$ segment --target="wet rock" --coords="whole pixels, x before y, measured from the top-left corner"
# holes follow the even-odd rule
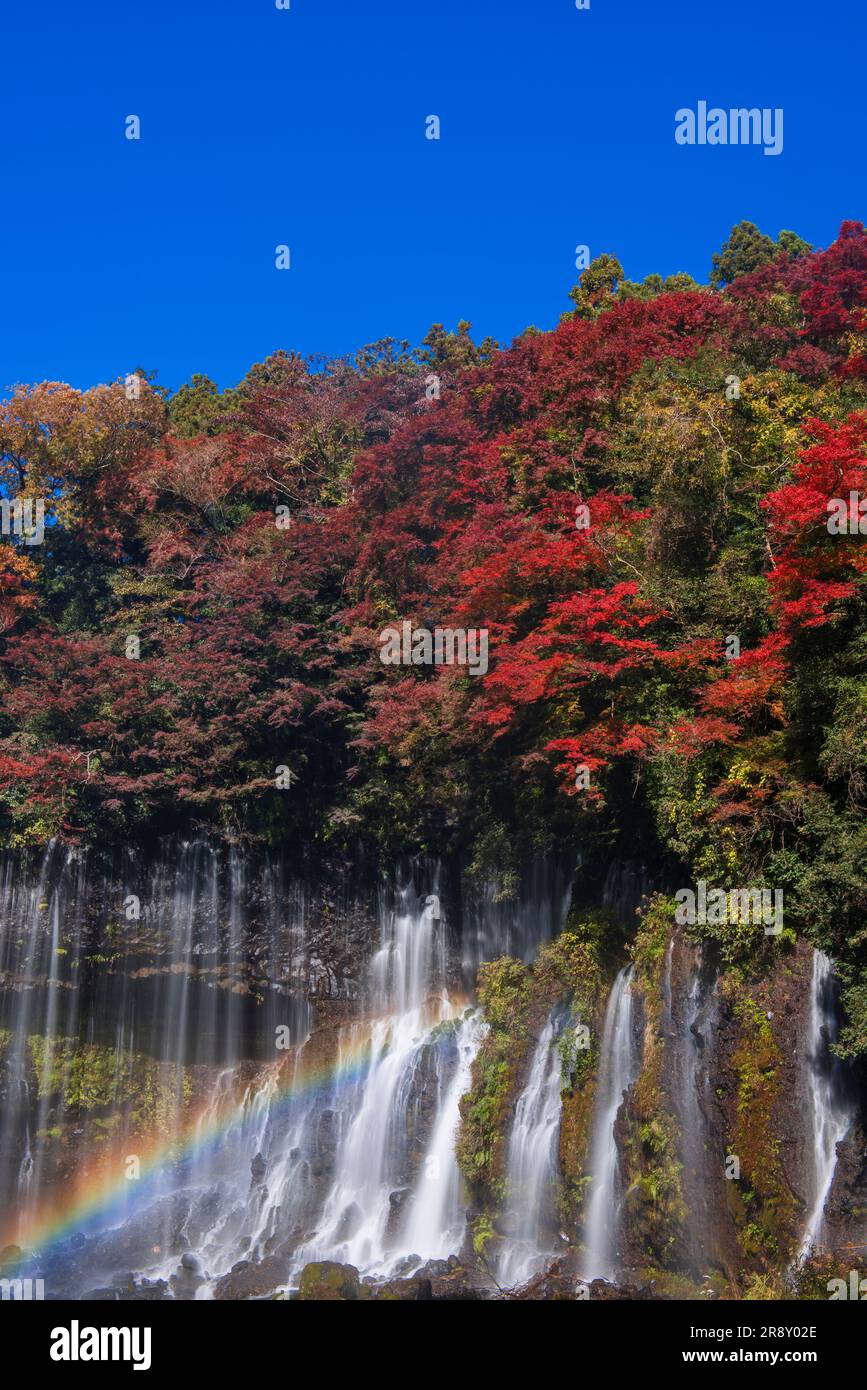
[[[613,1284],[601,1279],[597,1279],[590,1282],[587,1286],[589,1301],[643,1301],[652,1300],[659,1296],[654,1293],[652,1286],[642,1287],[626,1284]],[[571,1298],[576,1298],[576,1291],[573,1284]]]
[[[857,1120],[844,1140],[837,1147],[838,1160],[833,1182],[826,1207],[825,1243],[842,1253],[867,1247],[867,1132],[863,1121]]]
[[[422,1268],[424,1275],[431,1278],[447,1276],[456,1270],[462,1268],[460,1260],[454,1255],[444,1259],[433,1259],[426,1262]]]
[[[431,1297],[436,1301],[476,1301],[489,1297],[493,1287],[489,1278],[476,1273],[461,1263],[455,1255],[445,1260],[432,1260],[423,1265],[416,1273],[416,1277],[429,1280],[431,1287]]]
[[[144,1279],[136,1287],[131,1301],[160,1301],[171,1297],[168,1282],[163,1279],[154,1280]]]
[[[360,1281],[358,1268],[329,1261],[308,1264],[301,1272],[297,1299],[303,1301],[354,1301],[360,1298]]]
[[[421,1257],[417,1254],[409,1254],[401,1259],[393,1266],[390,1277],[395,1278],[402,1278],[409,1277],[417,1273],[422,1262]]]
[[[88,1291],[82,1296],[84,1300],[91,1301],[154,1302],[172,1299],[168,1283],[165,1279],[152,1280],[144,1279],[137,1282],[132,1275],[121,1276],[111,1288],[98,1288]]]
[[[408,1202],[412,1195],[412,1188],[408,1186],[403,1186],[392,1191],[389,1195],[389,1211],[386,1229],[386,1237],[396,1237],[400,1231],[404,1221],[404,1213]],[[413,1264],[394,1271],[398,1273],[410,1273],[416,1268],[419,1262],[419,1257],[415,1256]]]
[[[283,1256],[271,1256],[257,1262],[239,1261],[227,1275],[218,1280],[214,1287],[214,1300],[241,1300],[266,1297],[287,1281],[289,1276],[289,1261]]]
[[[427,1278],[415,1276],[408,1278],[398,1278],[382,1281],[365,1281],[359,1296],[366,1301],[430,1301],[432,1297],[431,1281]]]
[[[639,1300],[643,1301],[661,1297],[654,1289],[652,1282],[647,1285],[635,1285],[625,1281],[615,1284],[600,1278],[588,1281],[579,1278],[574,1252],[566,1256],[555,1259],[536,1275],[520,1287],[505,1294],[510,1300],[529,1301],[591,1301],[598,1302]]]
[[[341,1244],[351,1240],[361,1228],[364,1220],[364,1213],[358,1204],[353,1202],[346,1207],[342,1214],[335,1233],[335,1242]]]
[[[197,1291],[206,1281],[206,1275],[201,1260],[195,1252],[187,1251],[182,1255],[178,1271],[172,1275],[169,1282],[174,1296],[181,1300],[194,1300]]]

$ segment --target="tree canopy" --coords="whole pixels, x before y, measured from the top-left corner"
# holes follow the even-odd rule
[[[227,392],[200,375],[167,399],[144,374],[135,394],[121,381],[81,392],[56,381],[18,387],[0,409],[3,494],[45,499],[43,544],[13,534],[2,541],[0,799],[5,843],[145,837],[199,822],[270,841],[369,842],[380,852],[469,846],[499,862],[534,848],[581,844],[591,856],[637,840],[650,855],[718,883],[767,883],[787,891],[787,921],[835,953],[848,977],[851,1047],[867,1046],[867,991],[856,980],[864,943],[867,740],[865,545],[859,526],[835,535],[826,524],[832,500],[867,495],[867,233],[849,221],[828,250],[814,252],[790,232],[773,240],[742,222],[715,258],[710,289],[681,276],[630,283],[613,255],[593,261],[572,296],[575,307],[552,332],[528,331],[505,350],[435,324],[418,351],[392,338],[332,363],[276,352]],[[381,629],[402,622],[489,632],[490,668],[475,678],[463,666],[385,666],[378,657]],[[736,956],[766,949],[748,933],[724,944]],[[274,782],[279,765],[297,777],[288,790]]]

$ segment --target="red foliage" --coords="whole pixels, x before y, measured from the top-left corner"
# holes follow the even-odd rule
[[[633,563],[656,521],[651,508],[614,486],[605,461],[619,396],[647,362],[686,361],[707,348],[732,357],[742,344],[810,382],[864,375],[867,236],[859,223],[845,223],[836,244],[817,255],[781,259],[735,281],[727,293],[691,292],[617,303],[594,320],[568,317],[551,333],[526,335],[485,365],[443,375],[442,399],[427,402],[419,372],[399,370],[365,378],[350,371],[309,373],[297,359],[282,358],[278,370],[255,369],[225,433],[187,441],[159,428],[154,403],[127,419],[121,392],[95,399],[99,430],[86,449],[69,446],[67,537],[123,590],[129,580],[142,659],[127,660],[122,644],[133,618],[111,597],[91,630],[74,631],[37,610],[33,569],[9,546],[0,573],[0,620],[7,631],[3,787],[22,782],[74,832],[78,814],[196,813],[242,818],[250,798],[272,785],[275,763],[311,768],[324,802],[344,794],[347,782],[389,755],[403,765],[428,743],[509,761],[519,775],[556,777],[571,795],[578,765],[594,773],[588,801],[600,797],[604,773],[619,760],[640,761],[665,748],[689,757],[779,721],[795,645],[803,633],[836,622],[865,570],[867,546],[827,532],[827,500],[867,490],[867,415],[812,426],[814,440],[787,483],[766,496],[770,632],[733,662],[723,660],[720,639],[686,630],[665,598],[651,602]],[[485,627],[490,636],[490,669],[475,678],[458,668],[395,670],[378,661],[378,632],[405,618],[421,626]],[[57,432],[79,427],[76,394],[65,388],[47,396]],[[285,501],[293,514],[288,531],[274,526],[274,507]],[[24,417],[42,398],[24,394],[15,406]],[[588,505],[590,525],[576,528],[576,505]],[[666,696],[652,714],[649,690],[660,687]],[[28,415],[21,438],[38,439]],[[18,729],[32,739],[25,758]]]

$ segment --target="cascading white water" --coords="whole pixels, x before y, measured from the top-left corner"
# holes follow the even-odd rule
[[[809,1100],[813,1175],[812,1199],[798,1255],[799,1260],[805,1260],[819,1243],[824,1223],[825,1207],[832,1186],[837,1160],[837,1145],[845,1137],[852,1120],[851,1108],[847,1101],[842,1080],[842,1067],[829,1050],[837,1035],[837,1021],[834,1003],[832,962],[822,951],[814,950],[813,955],[806,1054],[807,1072],[806,1081]]]
[[[45,1080],[52,1070],[52,1049],[61,1019],[61,1003],[65,1010],[64,1023],[70,1025],[75,1017],[74,991],[69,988],[70,968],[64,964],[69,949],[60,950],[61,909],[58,899],[49,900],[49,884],[56,875],[77,889],[84,867],[84,859],[53,840],[46,849],[37,874],[26,877],[18,872],[14,856],[4,855],[0,876],[0,921],[9,925],[0,934],[0,1033],[4,1034],[5,1103],[0,1108],[0,1212],[12,1208],[22,1223],[38,1198],[43,1154],[38,1132],[46,1125]],[[80,902],[66,914],[64,923],[77,958],[82,928]],[[33,1036],[46,1040],[38,1072],[30,1041]]]
[[[682,1165],[680,1177],[683,1197],[689,1216],[683,1235],[683,1249],[695,1272],[704,1271],[714,1259],[714,1233],[728,1224],[715,1172],[718,1166],[712,1130],[708,1119],[712,1104],[711,1070],[719,1000],[713,975],[704,964],[701,947],[694,947],[678,933],[669,940],[662,976],[664,1056],[664,1080],[667,1101],[677,1122],[678,1156]]]
[[[504,1221],[509,1239],[504,1243],[497,1265],[497,1280],[504,1287],[512,1287],[525,1282],[542,1268],[553,1251],[545,1235],[555,1220],[554,1187],[557,1175],[557,1152],[561,1113],[562,1064],[557,1042],[555,1016],[552,1012],[545,1024],[534,1050],[526,1084],[518,1100],[508,1146],[506,1176],[508,1211]]]
[[[443,985],[445,959],[436,892],[421,907],[409,884],[400,890],[396,913],[384,919],[382,944],[372,963],[375,1005],[384,1013],[372,1021],[353,1023],[340,1036],[344,1056],[337,1072],[346,1071],[360,1052],[368,1058],[355,1085],[340,1098],[341,1134],[335,1157],[335,1175],[314,1233],[298,1248],[292,1263],[296,1270],[311,1260],[330,1259],[350,1263],[367,1273],[387,1273],[413,1254],[421,1261],[454,1252],[463,1236],[462,1223],[455,1221],[455,1194],[460,1183],[452,1143],[458,1120],[458,1106],[481,1035],[480,1025],[471,1018],[460,1020],[460,1007],[450,999]],[[432,1062],[435,1118],[430,1143],[418,1172],[410,1172],[407,1134],[423,1068]],[[457,1049],[451,1078],[445,1074],[444,1041],[452,1041]]]
[[[437,892],[420,897],[410,881],[397,888],[395,907],[382,903],[380,947],[371,961],[368,997],[373,1016],[348,1023],[339,1030],[337,1052],[326,1086],[285,1106],[280,1087],[268,1082],[264,1101],[255,1090],[241,1102],[236,1122],[231,1120],[232,1095],[214,1103],[229,1116],[230,1135],[219,1163],[209,1157],[194,1179],[219,1181],[218,1219],[198,1243],[204,1266],[212,1272],[228,1269],[238,1258],[290,1248],[290,1284],[310,1260],[331,1259],[356,1265],[365,1274],[384,1274],[457,1251],[465,1233],[460,1177],[453,1149],[461,1096],[468,1085],[471,1065],[485,1029],[479,1016],[445,990],[445,945]],[[259,1154],[264,1174],[262,1182],[249,1184],[250,1161]],[[254,1102],[260,1106],[261,1122],[251,1126],[246,1115]],[[305,1047],[301,1048],[294,1063],[303,1074]],[[148,1272],[168,1273],[167,1263]],[[227,1148],[235,1155],[231,1165],[225,1161]]]
[[[442,1259],[459,1249],[464,1232],[464,1209],[461,1200],[461,1180],[455,1157],[455,1142],[460,1118],[459,1103],[470,1084],[472,1064],[488,1028],[479,1011],[468,1010],[457,1026],[457,1043],[459,1062],[444,1098],[414,1193],[409,1220],[403,1243],[410,1252],[428,1252],[428,1258]]]
[[[321,918],[278,859],[248,857],[205,839],[168,843],[153,861],[126,850],[100,862],[60,845],[51,847],[37,871],[9,855],[0,862],[0,1086],[7,1103],[0,1125],[0,1185],[11,1209],[25,1212],[56,1190],[60,1132],[87,1164],[106,1112],[113,1127],[112,1153],[137,1153],[142,1070],[159,1116],[161,1159],[141,1182],[124,1182],[111,1204],[52,1254],[53,1286],[72,1296],[113,1282],[132,1268],[139,1277],[167,1279],[178,1297],[208,1297],[218,1279],[241,1261],[273,1258],[292,1284],[307,1261],[323,1257],[355,1263],[365,1274],[405,1272],[458,1251],[465,1237],[464,1198],[455,1152],[460,1100],[486,1027],[479,1013],[447,988],[446,933],[434,865],[417,866],[415,876],[381,892],[379,945],[364,975],[351,967],[334,980],[328,951],[316,949]],[[498,953],[504,939],[526,960],[559,928],[569,895],[556,873],[535,866],[516,904],[477,902],[470,909],[470,956]],[[79,1121],[67,1111],[65,1084],[69,1067],[97,1067],[107,1100]],[[310,997],[331,999],[354,1021],[312,1029]],[[289,1050],[275,1051],[275,1033],[288,1033]],[[43,1038],[59,1043],[54,1064]]]
[[[449,996],[445,988],[445,951],[437,894],[420,897],[409,881],[398,888],[393,910],[382,900],[380,948],[371,960],[369,1002],[375,1016],[350,1022],[338,1030],[336,1052],[325,1065],[308,1061],[309,1039],[285,1061],[257,1069],[248,1085],[239,1087],[239,1064],[219,1073],[196,1133],[220,1135],[217,1147],[195,1140],[182,1171],[166,1170],[147,1222],[161,1231],[160,1255],[142,1268],[148,1277],[172,1277],[178,1258],[178,1201],[183,1242],[194,1250],[202,1270],[211,1276],[223,1274],[240,1259],[277,1254],[286,1261],[290,1285],[307,1262],[325,1258],[353,1264],[366,1274],[383,1273],[456,1252],[464,1236],[464,1215],[454,1145],[461,1096],[468,1085],[471,1065],[486,1028],[478,1013]],[[310,1071],[324,1071],[321,1081],[311,1087]],[[207,1281],[197,1291],[198,1298],[209,1294]],[[179,936],[189,936],[182,914]]]
[[[9,852],[0,857],[0,1208],[5,1232],[25,1234],[47,1186],[56,1185],[58,1163],[78,1139],[83,1149],[110,1132],[120,1146],[135,1106],[143,1103],[140,1082],[160,1116],[160,1134],[167,1139],[183,1131],[191,1067],[210,1073],[250,1054],[251,1041],[266,1052],[279,1020],[297,1039],[304,1036],[310,1007],[304,997],[303,888],[285,881],[280,867],[266,855],[258,860],[255,881],[245,882],[244,864],[234,848],[224,854],[202,839],[168,845],[167,852],[144,864],[129,850],[98,864],[92,855],[52,841],[38,864]],[[175,1177],[168,1165],[159,1170],[166,1193],[174,1190]],[[80,1119],[66,1113],[71,1082]],[[151,1244],[170,1245],[168,1228],[151,1240]],[[251,903],[257,915],[253,931],[246,915]],[[65,1145],[54,1142],[65,1121]],[[142,1082],[141,1065],[151,1068]]]
[[[463,977],[468,988],[474,987],[479,964],[504,955],[516,956],[528,964],[534,959],[540,945],[556,936],[567,916],[571,902],[571,880],[562,868],[543,858],[537,858],[530,863],[521,877],[520,890],[516,896],[503,892],[503,884],[495,879],[485,882],[464,902],[461,941]]]
[[[584,1228],[583,1243],[582,1277],[586,1279],[602,1278],[612,1281],[616,1278],[615,1264],[619,1201],[619,1157],[615,1134],[615,1123],[625,1094],[635,1079],[637,1059],[633,1033],[632,965],[619,971],[612,987],[606,1008],[600,1051],[597,1092],[592,1127],[588,1165],[591,1181]]]

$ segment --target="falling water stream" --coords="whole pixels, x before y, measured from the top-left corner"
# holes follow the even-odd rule
[[[333,1181],[315,1229],[299,1248],[294,1261],[299,1268],[311,1260],[331,1259],[353,1264],[365,1272],[385,1274],[410,1255],[422,1260],[453,1252],[460,1243],[462,1228],[458,1174],[452,1141],[458,1120],[458,1102],[482,1033],[475,1012],[456,1007],[443,986],[444,951],[433,906],[414,907],[412,888],[402,889],[397,909],[385,926],[381,947],[373,962],[375,1020],[349,1024],[339,1043],[350,1057],[362,1053],[367,1059],[357,1081],[343,1102]],[[434,1121],[419,1169],[413,1173],[409,1145],[411,1120],[425,1086],[433,1092]]]
[[[0,1231],[24,1246],[40,1210],[104,1152],[134,1160],[142,1132],[157,1136],[157,1161],[115,1185],[112,1200],[57,1224],[69,1233],[51,1242],[48,1269],[57,1296],[77,1296],[125,1278],[165,1279],[176,1297],[205,1298],[242,1261],[272,1261],[275,1282],[294,1288],[304,1264],[320,1259],[351,1263],[365,1275],[391,1277],[459,1252],[466,1239],[466,1200],[455,1156],[460,1103],[487,1028],[468,991],[478,963],[507,951],[527,961],[559,930],[570,901],[567,883],[542,865],[531,866],[520,900],[509,907],[491,889],[464,907],[463,931],[452,935],[441,903],[437,865],[422,862],[381,884],[375,917],[352,908],[347,886],[328,885],[332,906],[342,892],[339,928],[278,859],[200,840],[169,845],[151,861],[120,851],[109,864],[56,843],[29,866],[12,854],[0,858]],[[559,1245],[556,1201],[562,1078],[559,1039],[563,1022],[555,1009],[540,1028],[508,1134],[505,1201],[494,1272],[501,1286],[518,1286],[544,1267]],[[616,975],[605,1010],[587,1164],[590,1181],[581,1236],[581,1277],[616,1279],[622,1194],[616,1131],[618,1113],[639,1067],[629,966]],[[701,1207],[709,1190],[707,1121],[716,996],[698,961],[680,963],[674,990],[671,947],[664,974],[666,1049],[688,1204]],[[805,1064],[811,1185],[800,1258],[819,1246],[840,1143],[853,1121],[844,1068],[828,1052],[838,1029],[831,962],[814,953]],[[355,919],[378,923],[378,944],[353,936]],[[709,1257],[708,1234],[699,1234],[692,1257],[702,1268]]]
[[[514,905],[483,899],[466,907],[469,927],[454,965],[435,865],[423,865],[384,884],[378,898],[379,944],[365,966],[362,946],[342,947],[349,979],[337,981],[316,936],[309,892],[268,855],[248,859],[232,848],[200,840],[170,846],[151,863],[125,853],[107,867],[56,843],[30,870],[12,855],[0,864],[0,1215],[17,1214],[23,1243],[40,1202],[64,1185],[55,1136],[62,1132],[86,1154],[104,1133],[118,1151],[134,1158],[142,1120],[141,1068],[161,1155],[141,1179],[120,1183],[111,1203],[52,1248],[54,1286],[73,1296],[129,1276],[167,1280],[176,1296],[203,1298],[240,1261],[277,1260],[290,1287],[305,1264],[321,1258],[351,1263],[370,1276],[405,1272],[458,1251],[466,1235],[465,1198],[455,1156],[459,1108],[486,1025],[454,981],[506,947],[527,959],[561,927],[569,887],[537,864]],[[88,1103],[78,1128],[64,1108],[70,1087],[79,1089],[83,1055],[105,1089],[108,1109]],[[344,999],[332,1022],[314,1027],[312,999]]]
[[[561,1111],[562,1064],[557,1042],[556,1010],[548,1018],[533,1051],[527,1082],[518,1100],[508,1146],[506,1179],[509,1209],[505,1222],[509,1239],[505,1241],[497,1265],[498,1282],[505,1287],[522,1284],[542,1267],[553,1252],[544,1235],[552,1230],[555,1217],[554,1188],[558,1171],[557,1156]]]
[[[684,1234],[684,1252],[695,1272],[705,1272],[719,1257],[720,1232],[728,1230],[724,1188],[719,1178],[719,1164],[709,1119],[713,1103],[712,1073],[718,1027],[719,999],[715,972],[705,966],[702,950],[675,934],[668,943],[663,972],[663,1026],[666,1097],[677,1123],[677,1139],[683,1197],[689,1217]]]
[[[599,1077],[589,1150],[588,1167],[591,1178],[590,1193],[585,1216],[583,1274],[584,1279],[602,1278],[612,1281],[616,1278],[616,1262],[619,1208],[619,1156],[615,1133],[616,1121],[625,1093],[635,1080],[638,1060],[633,1028],[632,965],[621,969],[613,984],[606,1008],[600,1052]]]
[[[850,1099],[847,1095],[843,1066],[829,1050],[836,1039],[838,1026],[832,964],[828,956],[816,949],[813,953],[806,1054],[807,1068],[807,1091],[809,1100],[812,1171],[812,1195],[798,1257],[802,1261],[820,1244],[825,1216],[826,1203],[832,1187],[837,1160],[837,1145],[845,1137],[853,1119]]]

